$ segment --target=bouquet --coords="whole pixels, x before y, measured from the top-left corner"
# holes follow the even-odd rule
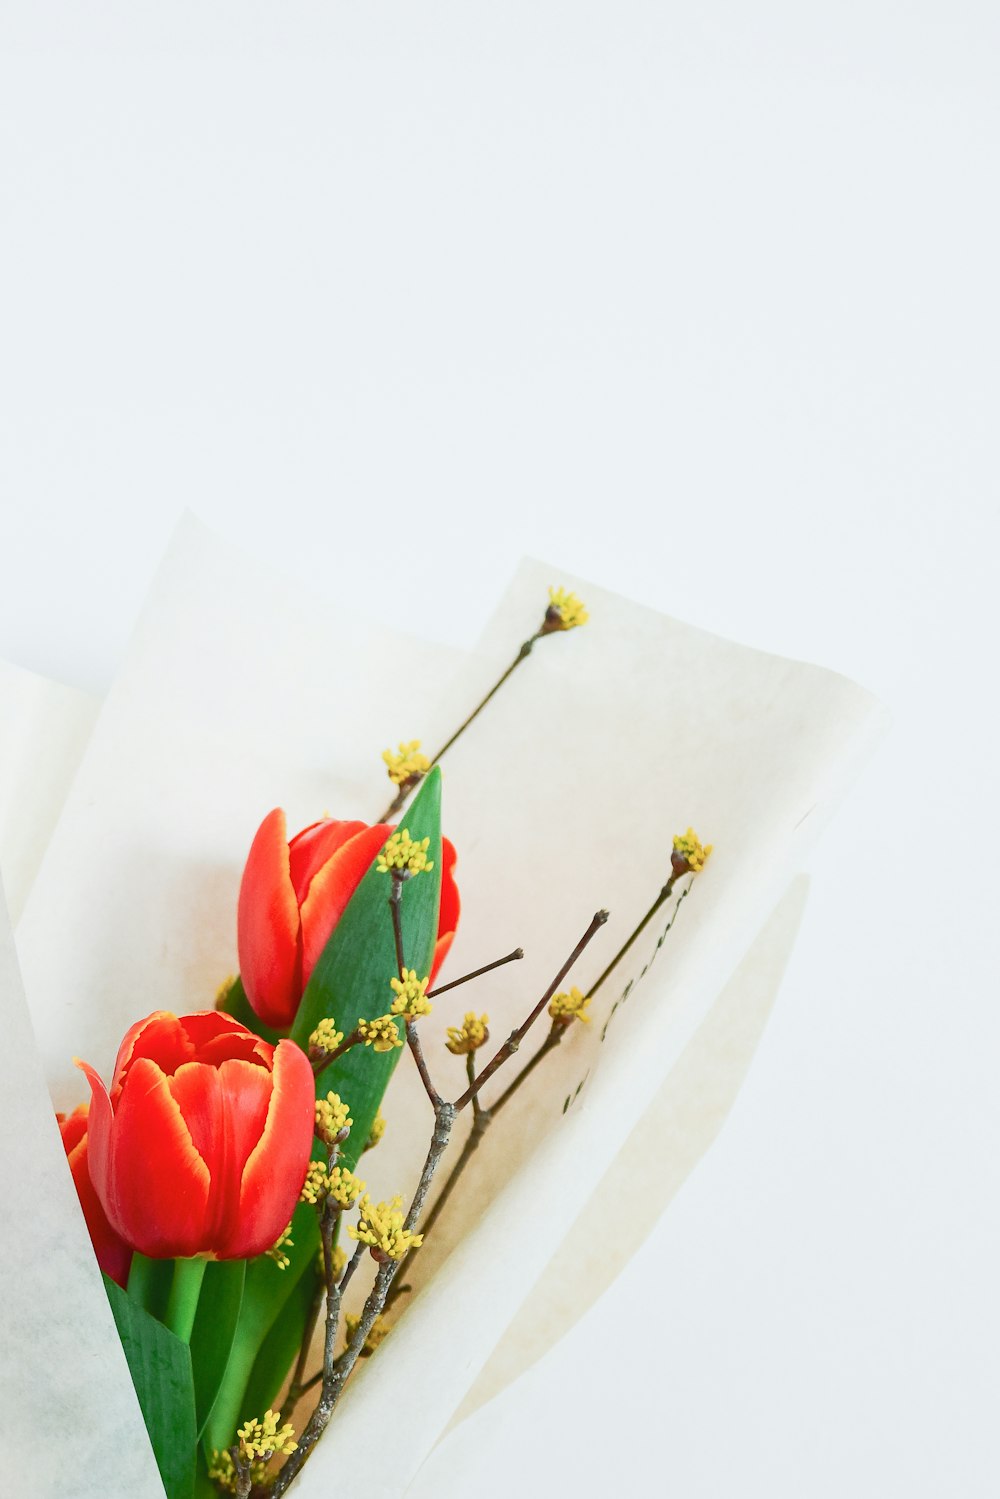
[[[8,1347],[39,1428],[56,1400],[69,1414],[81,1492],[263,1495],[324,1490],[351,1452],[379,1450],[383,1458],[365,1493],[399,1494],[456,1407],[484,1398],[579,1313],[640,1237],[719,1124],[759,1035],[802,900],[788,882],[879,725],[871,701],[851,683],[720,642],[532,563],[523,568],[476,655],[466,665],[399,632],[418,612],[419,588],[390,588],[382,631],[338,620],[185,522],[164,566],[120,679],[95,720],[91,704],[47,695],[25,711],[25,684],[8,685],[7,700],[67,748],[42,778],[62,815],[34,821],[6,853],[39,1063],[16,1080],[39,1156],[30,1170],[54,1184],[42,1210],[33,1205],[24,1162],[9,1160],[11,1194],[31,1214],[32,1243],[74,1245],[72,1264],[22,1269]],[[33,1350],[50,1339],[53,1297],[62,1304],[61,1335],[93,1362],[102,1396],[96,1411],[47,1359],[34,1376]],[[44,1118],[43,1072],[59,1112],[60,1163]],[[67,1164],[94,1249],[83,1256],[80,1210],[67,1194]],[[54,1453],[51,1492],[66,1490],[66,1458]],[[33,777],[15,764],[5,776],[12,796]],[[21,1055],[35,1054],[21,1007]]]

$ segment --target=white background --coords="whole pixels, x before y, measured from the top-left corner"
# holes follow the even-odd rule
[[[0,8],[0,494],[0,655],[100,690],[111,678],[153,569],[181,506],[364,611],[388,608],[402,567],[423,632],[468,645],[519,555],[528,550],[721,634],[842,669],[876,691],[894,712],[895,731],[819,849],[806,925],[759,1057],[722,1137],[620,1281],[561,1347],[441,1449],[419,1481],[419,1499],[595,1498],[630,1490],[696,1499],[813,1499],[983,1495],[997,1492],[998,1293],[997,672],[998,16],[992,4],[840,0],[839,4],[516,0],[494,3],[5,4]]]

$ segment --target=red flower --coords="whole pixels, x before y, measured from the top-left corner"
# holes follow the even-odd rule
[[[305,1054],[289,1040],[272,1047],[225,1014],[212,1011],[181,1017],[161,1010],[130,1028],[119,1051],[110,1094],[93,1068],[79,1061],[93,1090],[88,1129],[90,1179],[110,1226],[133,1248],[153,1258],[209,1257],[222,1259],[255,1257],[273,1245],[289,1222],[303,1183],[312,1147],[315,1098],[313,1072]]]
[[[242,879],[238,910],[238,948],[242,983],[252,1008],[265,1024],[281,1030],[291,1027],[303,992],[326,943],[355,890],[394,829],[388,825],[324,819],[308,827],[287,842],[285,813],[277,808],[265,818],[254,838]],[[459,916],[459,897],[453,874],[456,855],[451,842],[443,838],[441,895],[438,934],[431,976],[435,976],[453,940]]]
[[[112,1230],[90,1178],[88,1162],[88,1105],[84,1102],[70,1115],[60,1114],[56,1116],[71,1172],[97,1259],[102,1270],[124,1288],[126,1284],[131,1263],[132,1249]]]

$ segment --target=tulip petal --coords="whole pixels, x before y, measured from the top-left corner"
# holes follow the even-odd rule
[[[281,809],[275,809],[265,818],[254,839],[242,877],[238,905],[238,947],[242,982],[251,1006],[266,1024],[283,1029],[292,1023],[301,993],[300,925],[298,907],[291,880],[285,816]]]
[[[281,1040],[276,1047],[273,1076],[273,1089],[263,1134],[248,1159],[242,1175],[239,1209],[241,1240],[234,1248],[219,1253],[222,1258],[229,1254],[247,1257],[267,1251],[289,1223],[304,1181],[313,1142],[315,1098],[314,1076],[307,1056],[291,1041]]]
[[[387,840],[390,830],[384,825],[367,826],[360,824],[360,831],[339,847],[325,864],[313,877],[308,894],[301,908],[303,951],[302,971],[304,988],[336,924],[358,886]]]
[[[218,1067],[199,1062],[183,1066],[169,1082],[171,1094],[179,1105],[195,1147],[209,1168],[211,1184],[203,1247],[218,1254],[221,1247],[231,1256],[240,1252],[237,1247],[252,1226],[239,1223],[241,1179],[245,1163],[262,1136],[272,1094],[272,1075],[266,1068],[244,1060],[226,1060]]]
[[[455,847],[448,838],[442,838],[442,871],[438,928],[438,933],[430,977],[433,982],[452,944],[460,916],[460,897],[453,873],[457,857]]]
[[[363,822],[325,818],[302,830],[289,843],[290,874],[300,907],[307,895],[313,878],[340,847],[368,826]]]
[[[115,1232],[108,1221],[90,1176],[88,1156],[87,1106],[83,1105],[65,1122],[69,1129],[62,1125],[63,1143],[67,1150],[68,1163],[97,1260],[102,1271],[124,1289],[126,1285],[132,1257],[132,1250]],[[82,1133],[70,1144],[82,1115]]]
[[[95,1088],[91,1069],[86,1069],[93,1088],[90,1122],[91,1177],[112,1227],[135,1248],[153,1258],[190,1257],[206,1249],[206,1229],[211,1183],[210,1170],[196,1148],[180,1107],[171,1094],[168,1079],[154,1061],[139,1056],[128,1070],[105,1141],[105,1106],[111,1111],[104,1088]]]
[[[182,1024],[192,1044],[192,1059],[205,1063],[220,1064],[229,1058],[238,1058],[265,1067],[269,1072],[272,1065],[273,1047],[259,1038],[226,1012],[206,1011],[184,1016]]]
[[[64,1148],[68,1156],[87,1132],[89,1105],[83,1102],[70,1114],[57,1113],[57,1119]]]
[[[157,1011],[137,1022],[127,1031],[117,1055],[112,1092],[119,1088],[125,1073],[136,1056],[146,1056],[155,1061],[165,1073],[172,1073],[184,1062],[193,1059],[194,1049],[184,1027],[175,1013],[168,1011]]]

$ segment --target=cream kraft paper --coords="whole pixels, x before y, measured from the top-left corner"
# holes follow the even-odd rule
[[[881,716],[869,696],[837,676],[732,645],[531,562],[523,565],[472,658],[339,617],[275,573],[243,559],[189,519],[182,524],[153,588],[122,671],[103,705],[24,903],[17,939],[45,1081],[59,1108],[83,1097],[70,1057],[81,1054],[107,1072],[122,1034],[139,1012],[209,1006],[220,978],[235,968],[234,911],[241,865],[258,820],[273,804],[285,805],[291,829],[323,812],[374,819],[388,800],[379,749],[418,734],[428,748],[445,739],[537,625],[552,580],[579,590],[591,612],[587,628],[544,640],[445,761],[445,827],[459,848],[463,919],[447,972],[453,976],[521,943],[527,958],[440,1005],[423,1027],[438,1086],[460,1092],[462,1066],[437,1043],[465,1007],[488,1010],[496,1041],[524,1014],[600,905],[613,917],[574,977],[584,986],[598,973],[661,886],[672,834],[691,823],[717,848],[659,955],[654,927],[602,992],[592,1027],[578,1026],[486,1137],[478,1164],[413,1267],[417,1291],[381,1356],[361,1367],[328,1434],[295,1487],[305,1497],[328,1489],[343,1441],[387,1440],[381,1413],[393,1401],[391,1481],[379,1493],[400,1496],[455,1409],[473,1409],[538,1355],[587,1305],[627,1252],[575,1257],[572,1276],[552,1276],[562,1246],[608,1172],[633,1184],[648,1216],[664,1203],[719,1127],[755,1046],[797,922],[802,889],[780,898],[880,726]],[[387,1137],[365,1168],[377,1196],[411,1188],[430,1133],[429,1107],[416,1079],[401,1065],[389,1093]],[[107,1417],[151,1461],[127,1377],[106,1392]],[[0,1354],[2,1371],[34,1360],[49,1311],[38,1302],[36,1329]],[[82,1306],[113,1342],[114,1330],[94,1266]],[[27,1305],[16,1264],[3,1256],[8,1295]],[[419,1408],[403,1397],[420,1367]],[[644,968],[605,1030],[603,1017]],[[34,1109],[50,1107],[34,1078]]]

